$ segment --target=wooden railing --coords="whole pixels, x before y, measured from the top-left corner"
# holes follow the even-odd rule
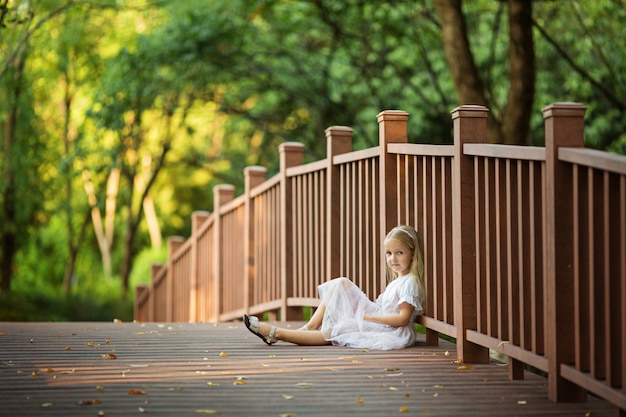
[[[522,378],[524,363],[547,373],[550,399],[557,401],[583,401],[589,391],[612,402],[622,417],[626,412],[626,157],[583,148],[585,106],[563,102],[544,108],[545,148],[486,144],[487,109],[481,106],[462,106],[452,111],[454,145],[407,144],[407,112],[386,110],[378,115],[380,146],[352,152],[352,128],[337,126],[326,129],[327,159],[303,165],[303,145],[287,142],[280,146],[280,172],[269,180],[263,167],[245,169],[245,192],[236,199],[232,185],[215,186],[213,213],[194,212],[191,238],[170,237],[168,264],[154,266],[151,285],[137,288],[134,317],[139,321],[226,321],[240,318],[243,313],[269,314],[272,319],[300,320],[305,306],[318,306],[316,287],[331,277],[348,276],[373,299],[387,283],[380,245],[386,232],[397,224],[413,224],[422,238],[426,276],[426,311],[417,321],[427,329],[427,342],[435,345],[442,334],[456,339],[458,356],[463,362],[487,363],[490,348],[508,356],[510,378]]]

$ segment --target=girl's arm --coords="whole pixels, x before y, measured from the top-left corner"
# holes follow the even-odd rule
[[[394,327],[402,327],[408,325],[412,314],[415,307],[406,302],[400,303],[400,310],[398,314],[394,315],[380,316],[376,316],[364,315],[363,319],[367,321],[371,321],[380,323],[388,325]]]

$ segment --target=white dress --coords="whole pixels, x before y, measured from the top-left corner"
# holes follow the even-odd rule
[[[414,322],[416,316],[423,313],[423,297],[415,279],[409,274],[395,279],[388,284],[384,292],[373,302],[367,297],[363,291],[347,278],[336,278],[318,286],[319,295],[326,308],[321,330],[325,339],[336,345],[346,346],[355,348],[387,350],[404,348],[414,344],[416,337]],[[363,320],[364,314],[381,316],[399,314],[400,306],[404,301],[415,307],[408,325],[401,327],[395,327],[375,322]]]

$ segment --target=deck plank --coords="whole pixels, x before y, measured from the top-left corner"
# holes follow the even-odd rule
[[[240,322],[218,324],[176,323],[0,323],[0,416],[196,416],[210,414],[220,416],[342,416],[352,414],[363,416],[418,415],[439,416],[613,416],[616,410],[609,403],[591,396],[587,402],[575,404],[555,404],[547,399],[547,380],[527,371],[523,381],[508,381],[507,367],[497,362],[484,365],[472,365],[473,370],[459,370],[453,345],[444,341],[437,347],[423,346],[423,337],[415,347],[394,351],[368,351],[339,347],[300,347],[282,343],[269,347],[248,332]]]

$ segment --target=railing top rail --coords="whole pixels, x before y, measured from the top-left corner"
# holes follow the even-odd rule
[[[298,166],[287,168],[286,173],[287,177],[291,177],[310,173],[326,169],[327,165],[327,159],[317,161]]]
[[[362,150],[350,152],[338,155],[333,157],[333,164],[338,165],[357,161],[371,158],[379,156],[380,152],[380,146],[374,147]]]
[[[520,146],[516,145],[492,144],[470,144],[468,143],[463,145],[464,154],[468,156],[477,156],[498,158],[507,159],[513,159],[533,161],[545,161],[545,147]]]
[[[234,210],[245,204],[245,195],[241,195],[236,198],[226,203],[221,207],[220,208],[220,214],[225,214]]]
[[[453,145],[443,145],[421,144],[393,143],[388,144],[388,153],[421,156],[448,156],[452,157],[454,153],[454,149]]]
[[[597,150],[582,148],[559,148],[558,158],[562,161],[607,171],[622,175],[626,175],[626,156],[609,153]]]
[[[196,232],[192,231],[192,235],[196,236],[201,235],[207,231],[208,229],[212,227],[215,220],[215,216],[212,214],[210,214],[206,221],[205,220]]]
[[[252,198],[256,197],[261,194],[272,188],[278,184],[280,183],[280,175],[276,175],[261,184],[251,190],[250,193]]]

